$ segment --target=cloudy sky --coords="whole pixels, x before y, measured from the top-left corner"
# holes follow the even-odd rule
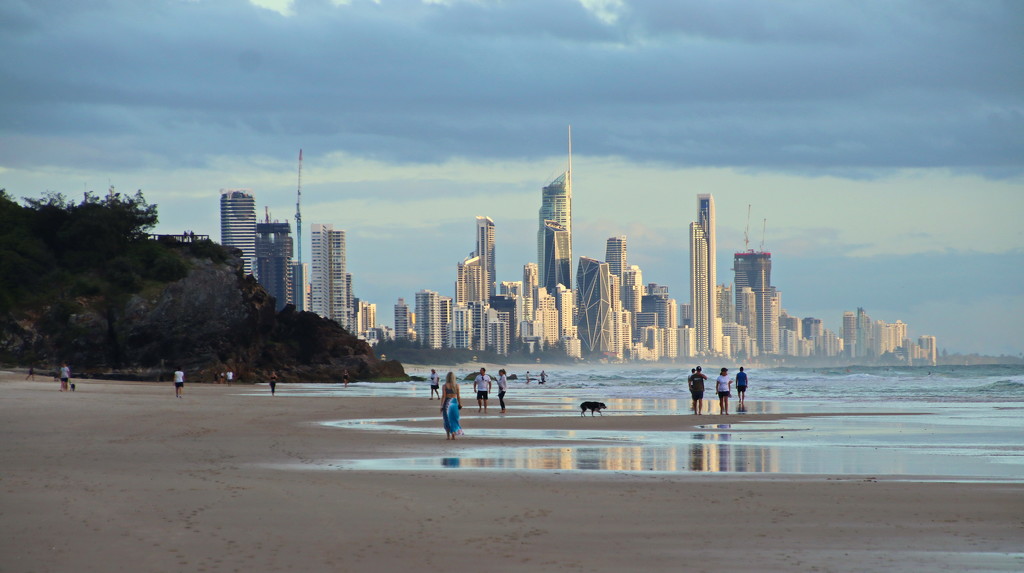
[[[818,317],[838,332],[843,311],[864,307],[874,319],[909,322],[911,337],[932,333],[948,351],[1020,354],[1024,348],[1024,5],[1013,0],[832,1],[538,0],[5,0],[0,8],[0,186],[16,197],[139,189],[160,208],[159,232],[193,231],[219,237],[219,189],[249,187],[274,219],[293,220],[299,148],[303,148],[303,221],[345,229],[357,297],[377,303],[381,321],[390,325],[393,302],[425,288],[452,295],[456,264],[473,249],[474,217],[488,215],[496,221],[499,280],[519,280],[523,264],[534,259],[540,188],[565,169],[567,128],[573,125],[574,254],[603,258],[606,237],[627,234],[630,263],[641,265],[646,281],[668,285],[679,302],[689,302],[687,229],[696,212],[696,193],[713,193],[718,209],[719,281],[730,282],[732,253],[748,246],[773,252],[773,280],[790,315]]]

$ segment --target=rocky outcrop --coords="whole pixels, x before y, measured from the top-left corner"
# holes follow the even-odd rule
[[[282,381],[340,381],[346,369],[352,380],[383,379],[406,379],[401,363],[378,361],[371,347],[333,322],[308,312],[296,312],[291,305],[277,314],[273,299],[251,276],[242,277],[240,259],[235,258],[224,264],[204,259],[189,259],[190,271],[185,278],[117,301],[81,299],[54,304],[33,317],[5,321],[0,327],[0,352],[22,363],[51,364],[67,361],[81,377],[165,380],[178,365],[185,369],[191,381],[213,381],[217,374],[231,369],[241,381],[265,380],[275,370]]]

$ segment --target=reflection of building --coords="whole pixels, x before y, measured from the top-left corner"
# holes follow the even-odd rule
[[[581,257],[577,275],[578,280],[577,313],[577,335],[581,342],[584,355],[612,352],[614,346],[611,296],[609,268],[607,264],[587,257]]]
[[[256,252],[256,224],[255,201],[250,189],[222,189],[220,199],[221,229],[221,244],[225,246],[240,249],[242,253],[244,265],[244,271],[246,275],[254,273]]]

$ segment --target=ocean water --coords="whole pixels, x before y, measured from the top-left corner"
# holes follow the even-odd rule
[[[480,470],[783,474],[890,477],[918,480],[973,480],[1024,481],[1024,366],[866,367],[819,369],[750,369],[747,408],[738,412],[734,393],[731,417],[719,419],[715,394],[706,392],[707,413],[696,430],[689,426],[693,421],[685,379],[690,369],[611,367],[550,368],[547,385],[525,384],[525,369],[508,368],[520,378],[511,382],[507,400],[516,415],[550,415],[553,406],[580,420],[579,429],[569,431],[473,428],[474,408],[464,418],[465,440],[458,456],[328,461],[329,468],[375,470]],[[686,415],[680,431],[651,432],[601,431],[578,416],[580,400],[601,400],[608,405],[605,416]],[[299,385],[286,392],[330,398],[361,395],[426,397],[429,393],[427,382],[390,384],[358,383],[348,386]],[[339,421],[326,424],[331,427],[438,434],[443,440],[443,431],[421,423],[436,418],[433,407],[400,419]],[[497,448],[472,448],[473,436],[535,440],[538,445]],[[818,415],[766,422],[760,414],[794,414],[811,413]],[[720,367],[702,365],[710,378]]]

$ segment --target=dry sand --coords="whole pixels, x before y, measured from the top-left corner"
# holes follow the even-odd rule
[[[436,434],[328,428],[318,422],[353,418],[437,415],[439,402],[413,398],[244,396],[249,387],[189,384],[184,399],[175,399],[172,384],[116,383],[77,380],[77,393],[59,393],[56,382],[24,382],[24,374],[4,374],[0,382],[0,572],[141,571],[251,572],[274,571],[1024,571],[1024,483],[941,483],[864,477],[515,471],[346,471],[327,468],[325,460],[455,454],[478,445],[522,445],[520,441],[474,438],[446,442],[438,419]],[[641,424],[652,432],[692,423],[691,417],[670,416],[587,418],[593,428]],[[511,415],[485,423],[513,428],[563,427],[577,421],[561,412],[550,418],[518,418]]]

